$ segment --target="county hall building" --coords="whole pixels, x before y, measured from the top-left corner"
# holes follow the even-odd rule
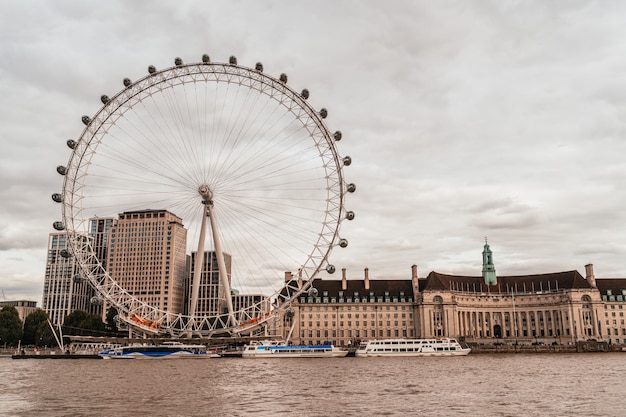
[[[585,266],[585,276],[576,271],[514,276],[497,276],[489,244],[484,244],[482,276],[464,276],[430,272],[426,278],[418,278],[417,265],[411,267],[411,279],[400,280],[370,279],[366,268],[361,279],[347,279],[347,270],[342,270],[342,280],[314,280],[312,290],[291,301],[293,314],[283,315],[280,336],[289,338],[292,343],[319,344],[327,342],[342,346],[369,339],[453,337],[469,343],[571,344],[577,341],[593,339],[618,344],[626,344],[626,327],[624,323],[624,313],[626,302],[626,278],[596,279],[591,264]],[[296,279],[287,273],[285,280]]]

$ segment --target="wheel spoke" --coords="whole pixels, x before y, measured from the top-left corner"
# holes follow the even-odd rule
[[[326,267],[331,250],[337,240],[343,215],[344,185],[342,166],[333,138],[319,114],[300,95],[277,79],[243,66],[217,63],[200,63],[177,66],[150,74],[123,89],[103,106],[80,136],[70,158],[64,184],[63,219],[82,271],[105,299],[121,311],[126,322],[145,330],[145,322],[158,323],[156,329],[176,335],[193,333],[208,335],[226,331],[236,332],[242,320],[253,318],[259,311],[258,305],[235,312],[236,319],[222,313],[200,314],[190,317],[151,305],[126,288],[105,266],[105,261],[95,256],[88,240],[78,237],[89,235],[89,219],[94,216],[111,217],[123,212],[149,209],[167,210],[181,218],[187,230],[187,254],[196,251],[203,215],[203,198],[197,192],[202,185],[210,189],[218,241],[232,261],[230,286],[244,294],[264,294],[280,303],[309,288],[284,288],[284,271],[299,271],[308,283]],[[215,251],[215,240],[208,238],[204,250]]]

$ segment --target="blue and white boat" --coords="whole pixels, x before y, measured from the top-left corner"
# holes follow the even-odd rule
[[[333,346],[332,344],[318,345],[290,345],[280,341],[263,341],[246,345],[242,353],[242,358],[316,358],[339,357],[344,357],[348,354],[348,350],[341,349]]]
[[[100,352],[99,355],[106,359],[162,359],[185,358],[204,358],[219,357],[219,355],[208,351],[205,345],[188,345],[177,342],[164,342],[163,344],[157,345],[136,345],[122,346]]]

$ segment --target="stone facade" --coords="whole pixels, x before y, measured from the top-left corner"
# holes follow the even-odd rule
[[[484,278],[452,275],[430,272],[426,278],[417,278],[417,267],[413,265],[411,280],[369,280],[367,268],[363,280],[347,280],[345,269],[341,281],[315,280],[312,284],[317,291],[310,291],[292,302],[293,316],[282,315],[279,335],[295,343],[317,344],[327,342],[346,347],[359,340],[408,337],[413,338],[452,337],[471,343],[536,344],[572,344],[578,341],[591,339],[619,344],[626,344],[626,331],[623,314],[626,303],[626,279],[595,279],[592,265],[586,265],[586,277],[575,271],[530,275],[497,277],[495,285],[487,285]]]

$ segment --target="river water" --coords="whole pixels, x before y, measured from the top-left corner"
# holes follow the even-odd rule
[[[239,358],[156,360],[15,360],[0,357],[0,416],[343,416],[626,416],[626,353],[586,353],[582,354],[490,354],[448,358],[349,358],[315,359],[243,359]]]

